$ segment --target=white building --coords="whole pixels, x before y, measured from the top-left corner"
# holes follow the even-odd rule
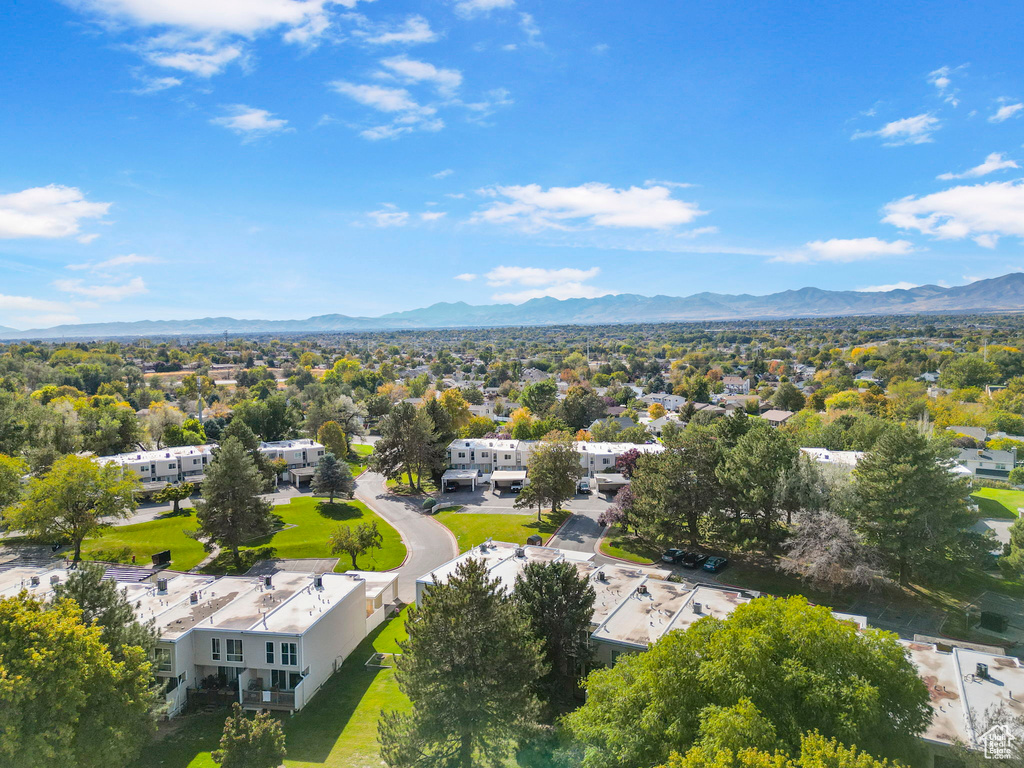
[[[288,463],[288,470],[302,468],[315,467],[320,458],[325,454],[325,447],[314,440],[306,438],[268,442],[262,442],[259,447],[259,452],[271,460],[282,459]]]
[[[656,403],[661,405],[669,411],[677,411],[687,403],[686,398],[678,395],[663,393],[651,393],[639,399],[649,406]]]
[[[96,462],[103,464],[116,464],[131,472],[135,477],[141,481],[145,490],[159,490],[167,485],[185,482],[201,483],[216,444],[194,446],[182,446],[150,451],[141,451],[94,458]]]
[[[159,636],[155,651],[155,675],[166,682],[165,694],[170,716],[182,712],[191,692],[214,683],[230,690],[245,708],[300,711],[371,629],[380,624],[397,598],[397,574],[385,573],[314,574],[281,570],[268,577],[219,577],[163,571],[143,581],[120,582],[141,621],[153,621]],[[54,580],[63,582],[69,573],[62,568],[49,570],[25,567],[0,574],[0,597],[10,597],[25,589],[42,600],[52,597]],[[117,578],[116,568],[107,573]]]
[[[823,448],[814,448],[804,447],[799,450],[811,459],[819,463],[830,465],[836,465],[850,468],[854,468],[865,453],[860,451],[834,451]]]
[[[483,438],[479,439],[457,439],[448,446],[448,467],[452,470],[476,470],[479,474],[478,482],[489,482],[494,472],[521,473],[527,470],[530,456],[540,441],[524,440],[505,440]],[[578,441],[573,443],[573,447],[580,457],[580,462],[587,475],[592,477],[595,473],[612,472],[619,457],[631,449],[636,449],[643,453],[664,451],[660,444],[644,444]],[[509,475],[502,475],[502,479],[514,479]],[[453,480],[460,480],[452,475]]]

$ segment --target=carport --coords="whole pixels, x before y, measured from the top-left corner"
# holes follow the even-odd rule
[[[289,481],[297,488],[304,483],[310,483],[316,471],[316,467],[296,467],[288,470]]]
[[[454,483],[460,485],[469,484],[471,489],[475,490],[475,484],[479,475],[478,470],[450,469],[445,471],[442,477],[442,488],[448,483]]]
[[[509,487],[514,483],[525,484],[527,474],[527,470],[502,470],[492,472],[490,478],[492,488],[496,490],[502,487]]]
[[[629,484],[629,480],[622,474],[618,473],[610,473],[606,474],[595,474],[594,479],[598,492],[605,493],[612,493]]]

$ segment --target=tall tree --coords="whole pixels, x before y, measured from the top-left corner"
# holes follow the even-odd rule
[[[525,612],[535,636],[541,640],[547,667],[546,686],[553,697],[565,697],[575,686],[579,671],[587,661],[589,650],[587,639],[596,595],[587,578],[581,575],[574,565],[566,560],[548,563],[529,562],[517,578],[513,596]]]
[[[380,426],[381,437],[376,444],[369,461],[370,468],[391,479],[406,474],[410,487],[421,488],[418,474],[420,469],[431,464],[436,437],[433,424],[428,414],[423,409],[417,409],[409,403],[400,403],[393,408],[390,414],[383,419]]]
[[[383,539],[375,520],[355,526],[339,525],[330,536],[330,544],[331,552],[335,554],[344,553],[351,557],[353,570],[358,569],[357,557],[373,549],[381,549],[383,545]]]
[[[799,391],[795,385],[790,382],[782,382],[772,395],[771,400],[772,406],[777,409],[791,411],[799,411],[804,407],[806,399],[804,395]]]
[[[224,768],[278,768],[286,756],[285,737],[280,721],[268,712],[258,712],[253,718],[247,717],[237,702],[232,705],[232,713],[226,720],[218,749],[212,753],[213,761]]]
[[[336,496],[346,496],[351,497],[355,488],[355,482],[350,469],[347,464],[338,460],[333,453],[327,452],[318,462],[311,483],[311,488],[315,494],[329,497],[329,503],[333,504]]]
[[[240,546],[244,541],[270,533],[273,527],[272,502],[260,496],[264,488],[265,479],[241,442],[233,437],[225,441],[215,453],[207,469],[202,488],[202,499],[195,503],[200,533],[218,544],[231,550],[236,568],[241,568]]]
[[[449,417],[453,433],[467,424],[472,416],[470,409],[459,388],[453,387],[443,392],[437,400],[447,413]]]
[[[446,583],[427,586],[420,605],[410,608],[407,640],[400,643],[402,654],[396,658],[398,687],[412,701],[410,712],[384,711],[379,728],[382,759],[393,768],[412,766],[437,766],[441,768],[471,768],[479,760],[489,763],[502,759],[535,722],[539,706],[532,688],[544,671],[540,641],[533,637],[527,617],[496,580],[489,579],[484,563],[473,559],[461,563]]]
[[[780,747],[790,753],[799,749],[802,735],[814,731],[882,757],[908,757],[918,748],[917,739],[932,719],[928,690],[894,634],[872,629],[864,631],[834,618],[827,607],[810,606],[803,597],[757,599],[740,606],[725,620],[706,616],[683,631],[668,633],[646,653],[620,657],[613,668],[591,672],[586,681],[587,703],[564,719],[568,730],[584,747],[583,768],[655,765],[666,760],[672,751],[686,752],[700,739],[702,721],[746,699],[775,732]]]
[[[8,510],[7,517],[11,528],[26,531],[40,538],[68,538],[74,549],[74,562],[80,561],[82,541],[87,537],[101,534],[103,529],[110,526],[110,520],[129,517],[137,506],[135,494],[140,488],[138,481],[116,464],[100,464],[88,458],[69,455],[59,459],[45,476],[30,480],[22,502]]]
[[[0,454],[0,517],[2,517],[3,510],[20,499],[23,491],[22,479],[29,471],[28,465],[21,459]]]
[[[326,421],[318,430],[316,434],[316,439],[325,447],[327,451],[342,459],[347,458],[349,447],[347,437],[341,426],[335,421]]]
[[[604,414],[605,408],[604,403],[592,390],[576,385],[569,388],[559,407],[560,415],[573,432],[587,427]]]
[[[0,667],[3,671],[0,687],[0,763],[7,768],[105,768],[125,765],[136,756],[153,732],[153,696],[151,666],[143,648],[123,645],[121,658],[116,660],[101,638],[101,627],[83,624],[82,611],[73,600],[60,599],[47,606],[25,594],[0,600]]]
[[[195,484],[188,482],[176,484],[170,484],[153,495],[154,500],[160,503],[171,503],[173,506],[172,510],[173,514],[178,514],[180,510],[180,502],[191,497],[195,491]]]
[[[785,545],[787,557],[778,564],[782,570],[802,576],[815,588],[833,590],[852,586],[871,587],[881,583],[880,559],[877,552],[866,545],[849,520],[828,509],[810,509],[798,516],[796,531]]]
[[[967,506],[968,485],[966,480],[951,472],[953,451],[929,442],[927,438],[911,428],[903,427],[883,433],[873,449],[862,458],[854,470],[854,523],[869,545],[878,551],[902,584],[907,584],[915,572],[922,570],[940,571],[951,562],[978,551],[980,542],[968,529],[977,520]]]
[[[524,386],[519,400],[522,405],[528,408],[535,414],[543,415],[554,406],[557,401],[558,388],[555,379],[551,378],[540,381],[530,383]]]
[[[810,733],[803,736],[797,756],[781,751],[771,751],[767,748],[760,748],[741,742],[739,746],[721,747],[711,743],[698,745],[684,755],[674,754],[662,768],[826,768],[895,768],[897,764],[884,759],[877,759],[853,746],[845,746],[835,739],[826,739],[819,734]]]
[[[564,501],[575,495],[577,482],[585,473],[568,435],[556,432],[550,434],[535,448],[528,461],[528,471],[530,495],[517,497],[515,507],[538,505],[538,520],[541,520],[541,507],[544,502],[550,504],[552,511],[557,512]]]

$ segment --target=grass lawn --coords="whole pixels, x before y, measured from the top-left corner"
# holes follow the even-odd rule
[[[568,511],[562,510],[555,516],[549,511],[544,514],[542,522],[538,523],[536,513],[524,514],[498,514],[464,513],[454,510],[442,510],[434,518],[450,529],[456,537],[460,552],[464,552],[491,537],[496,540],[519,544],[525,544],[528,537],[535,534],[541,535],[546,541],[569,515]]]
[[[349,459],[347,463],[354,477],[358,475],[366,468],[369,455],[373,452],[373,447],[369,445],[357,444],[351,444]],[[358,460],[351,460],[353,455],[357,456]]]
[[[243,549],[243,569],[247,570],[255,561],[271,558],[297,558],[332,557],[329,546],[329,536],[339,524],[351,526],[370,521],[376,521],[383,538],[383,547],[360,556],[357,562],[361,570],[389,570],[400,565],[405,558],[406,550],[397,531],[359,501],[337,502],[332,505],[322,498],[301,497],[292,500],[289,504],[274,506],[273,513],[279,518],[282,529],[271,535],[250,541]],[[194,513],[184,512],[177,515],[168,515],[149,522],[107,529],[102,537],[87,540],[83,545],[83,558],[129,563],[134,553],[139,564],[150,563],[150,554],[170,548],[172,555],[171,569],[187,570],[198,564],[205,555],[202,545],[184,534],[183,529],[196,530],[197,524]],[[223,553],[203,570],[212,573],[221,573],[234,570],[230,553]],[[336,571],[351,569],[351,559],[346,555],[340,559]]]
[[[195,515],[190,511],[183,511],[178,514],[169,514],[148,522],[105,529],[102,536],[83,541],[82,558],[126,563],[130,563],[134,554],[139,565],[151,564],[151,554],[169,549],[172,556],[171,569],[186,571],[198,564],[206,555],[201,543],[185,535],[184,530],[194,530],[198,527]]]
[[[280,518],[283,529],[271,535],[250,541],[243,549],[244,559],[243,567],[247,569],[256,560],[272,558],[301,558],[334,557],[330,551],[329,537],[338,525],[354,526],[365,522],[376,521],[383,538],[383,547],[360,556],[357,562],[360,570],[389,570],[399,566],[405,558],[406,550],[397,531],[359,501],[336,502],[332,505],[324,498],[300,497],[285,505],[276,505],[272,512]],[[206,569],[213,573],[232,569],[230,553],[223,553]],[[352,568],[351,559],[343,554],[335,570],[340,572]]]
[[[391,479],[387,480],[387,488],[393,493],[397,495],[405,495],[409,496],[428,495],[433,494],[437,492],[437,487],[430,478],[424,477],[421,482],[422,487],[422,491],[418,490],[407,485],[407,475],[403,474],[400,478]],[[414,472],[412,476],[414,484],[420,479],[418,474]]]
[[[600,550],[603,554],[638,564],[646,565],[660,561],[661,551],[649,547],[630,535],[624,532],[616,526],[612,527],[601,541]]]
[[[1018,509],[1024,506],[1024,491],[982,487],[970,495],[977,504],[983,517],[1013,519],[1019,516]]]

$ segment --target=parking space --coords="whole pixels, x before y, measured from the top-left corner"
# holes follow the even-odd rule
[[[489,514],[514,513],[525,513],[529,511],[513,508],[518,494],[505,490],[495,491],[488,485],[478,485],[475,491],[465,486],[453,492],[440,494],[436,497],[440,503],[464,505],[463,512],[469,513],[473,512]],[[602,494],[590,493],[592,494],[580,494],[567,501],[563,506],[571,511],[593,515],[594,519],[612,503],[612,498]]]

